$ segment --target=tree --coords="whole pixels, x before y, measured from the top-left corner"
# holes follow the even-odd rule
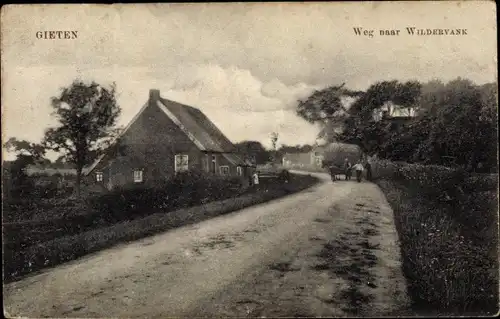
[[[76,170],[76,192],[79,197],[82,171],[84,167],[90,163],[107,149],[118,133],[118,129],[115,126],[121,110],[116,101],[116,88],[114,83],[109,89],[94,82],[89,84],[76,80],[68,88],[63,88],[59,96],[52,98],[51,102],[53,109],[53,114],[59,123],[59,126],[48,129],[45,133],[43,144],[50,149],[62,153],[66,161],[73,164]]]
[[[389,154],[395,154],[384,149],[384,144],[390,143],[394,137],[398,138],[400,136],[395,133],[395,127],[383,118],[377,119],[374,115],[385,111],[389,116],[396,110],[405,110],[413,114],[418,108],[421,89],[420,83],[413,81],[402,82],[394,81],[382,81],[371,85],[350,107],[348,113],[344,120],[343,131],[337,137],[338,141],[359,145],[363,151],[370,155],[378,154],[383,157]]]
[[[312,151],[313,147],[312,146],[307,144],[303,145],[299,145],[291,146],[283,144],[278,150],[278,151],[280,154],[289,153],[306,153]]]
[[[415,153],[415,157],[420,160],[425,160],[430,163],[443,164],[443,157],[451,157],[455,159],[455,163],[466,168],[475,170],[479,163],[485,164],[491,168],[495,167],[497,163],[497,119],[496,86],[492,84],[478,86],[466,79],[458,78],[425,94],[424,99],[427,103],[425,113],[419,121],[428,123],[423,129],[428,130],[428,138],[422,142]]]
[[[396,81],[384,81],[373,84],[364,93],[356,94],[357,98],[347,110],[342,111],[338,97],[343,87],[337,87],[327,93],[323,92],[315,92],[306,101],[298,104],[298,114],[310,122],[321,122],[323,128],[321,134],[334,136],[337,141],[359,145],[365,153],[372,155],[376,154],[387,159],[433,164],[448,165],[449,158],[453,158],[458,165],[474,170],[480,162],[485,169],[495,169],[497,165],[497,138],[498,134],[497,119],[498,112],[496,83],[490,83],[479,86],[466,79],[458,78],[445,84],[437,79],[423,84],[415,81],[400,82]],[[408,115],[416,115],[412,120],[387,117],[378,118],[374,115],[384,112],[390,116],[397,109],[408,111]],[[336,122],[341,123],[342,130],[338,133],[332,134],[332,123]]]
[[[278,156],[277,151],[277,142],[279,138],[279,134],[276,132],[272,132],[271,135],[271,143],[272,147],[271,154],[271,160],[274,164],[276,161]]]
[[[36,164],[47,159],[44,158],[46,150],[43,145],[23,140],[18,140],[13,137],[3,144],[7,151],[16,153],[16,159],[8,165],[8,174],[10,181],[3,181],[9,183],[8,187],[10,191],[7,197],[13,196],[17,198],[21,198],[30,194],[33,190],[34,185],[25,172],[25,169],[30,165]]]
[[[350,90],[344,87],[345,84],[337,86],[331,86],[321,90],[314,91],[307,99],[298,101],[297,110],[297,115],[302,118],[311,123],[319,123],[322,125],[322,129],[318,137],[331,141],[335,140],[339,130],[341,129],[349,113],[343,100],[345,98],[358,98],[365,92]]]
[[[382,127],[374,119],[374,111],[386,108],[390,115],[396,108],[413,113],[418,106],[418,101],[421,85],[415,81],[399,82],[394,80],[378,82],[370,86],[366,92],[349,90],[342,85],[330,87],[320,91],[316,91],[305,100],[298,102],[297,114],[311,123],[319,122],[322,128],[318,137],[325,139],[329,142],[337,141],[358,144],[367,152],[376,152],[374,148],[380,137]],[[342,100],[346,97],[354,99],[353,103],[348,108]]]
[[[256,141],[243,141],[235,144],[237,152],[243,156],[243,157],[252,161],[256,164],[262,164],[266,163],[269,159],[269,153],[260,142]]]
[[[360,147],[356,145],[352,144],[338,143],[331,143],[325,148],[324,157],[324,164],[329,165],[334,165],[340,167],[342,167],[347,158],[351,164],[355,164],[362,156],[363,154]]]
[[[279,136],[280,135],[276,132],[272,132],[274,133],[271,133],[271,139],[272,147],[273,151],[276,151],[277,149],[277,143]]]
[[[19,140],[13,137],[4,143],[4,146],[8,152],[12,152],[16,153],[18,157],[21,156],[26,156],[32,159],[32,164],[36,164],[34,163],[40,160],[43,160],[45,155],[46,151],[45,147],[41,144],[31,142],[24,140]]]

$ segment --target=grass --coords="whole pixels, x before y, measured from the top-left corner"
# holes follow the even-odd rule
[[[58,237],[19,249],[4,249],[4,282],[17,280],[28,274],[44,268],[54,266],[115,245],[119,243],[135,240],[163,232],[170,229],[198,222],[247,207],[265,202],[303,190],[316,184],[319,180],[309,175],[293,175],[291,181],[286,184],[276,184],[267,186],[261,185],[258,191],[232,198],[208,203],[204,205],[185,208],[173,211],[158,212],[145,217],[117,223],[113,225],[83,231],[77,234]],[[9,238],[9,234],[4,232],[4,237]]]
[[[497,313],[499,301],[498,290],[498,235],[497,212],[491,207],[486,207],[479,211],[465,205],[455,206],[453,210],[448,209],[437,202],[421,195],[407,186],[389,179],[380,179],[376,181],[385,194],[393,210],[401,247],[404,274],[407,280],[409,294],[413,302],[413,310],[420,315],[491,315]],[[496,196],[496,189],[489,192],[490,199]],[[465,224],[463,216],[472,215]],[[469,197],[473,198],[475,194],[470,192]]]

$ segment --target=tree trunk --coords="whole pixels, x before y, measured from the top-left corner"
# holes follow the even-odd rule
[[[82,169],[80,168],[78,168],[76,174],[76,192],[77,198],[80,198],[81,193],[80,189],[81,179],[81,175]]]

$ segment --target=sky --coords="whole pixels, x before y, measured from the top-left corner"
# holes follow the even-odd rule
[[[344,83],[348,88],[363,90],[376,81],[397,79],[426,81],[437,78],[446,81],[459,77],[469,78],[479,84],[497,80],[495,2],[419,2],[363,3],[357,2],[218,4],[29,5],[2,6],[2,141],[12,137],[40,142],[46,128],[57,125],[51,116],[50,98],[77,79],[96,82],[105,85],[115,82],[118,90],[118,102],[122,109],[120,125],[125,126],[147,100],[150,89],[159,89],[162,97],[200,108],[233,142],[256,139],[269,148],[271,132],[279,132],[279,144],[295,145],[315,142],[319,127],[306,122],[294,114],[298,99],[304,99],[315,90]],[[467,29],[467,36],[409,36],[405,27]],[[36,31],[77,30],[79,38],[68,40],[36,39]],[[400,36],[379,36],[379,29],[400,29]],[[376,31],[373,37],[355,35],[353,27]]]

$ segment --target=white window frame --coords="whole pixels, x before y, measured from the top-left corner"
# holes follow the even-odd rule
[[[243,170],[241,166],[237,166],[237,175],[239,176],[243,176]]]
[[[133,173],[134,184],[135,183],[142,183],[144,179],[143,178],[143,170],[141,169],[135,169]]]
[[[103,182],[103,176],[104,178],[103,172],[99,171],[97,172],[96,173],[96,181],[99,182]]]
[[[174,170],[176,173],[179,172],[185,171],[189,170],[189,156],[186,154],[176,154],[174,158]],[[185,163],[186,169],[180,170],[177,165],[178,160],[179,157],[183,158],[184,156],[186,159],[186,165]]]
[[[230,175],[230,173],[229,166],[225,165],[221,165],[220,167],[219,165],[219,169],[220,175],[226,176]],[[227,169],[227,174],[225,174],[223,173],[223,169]]]

